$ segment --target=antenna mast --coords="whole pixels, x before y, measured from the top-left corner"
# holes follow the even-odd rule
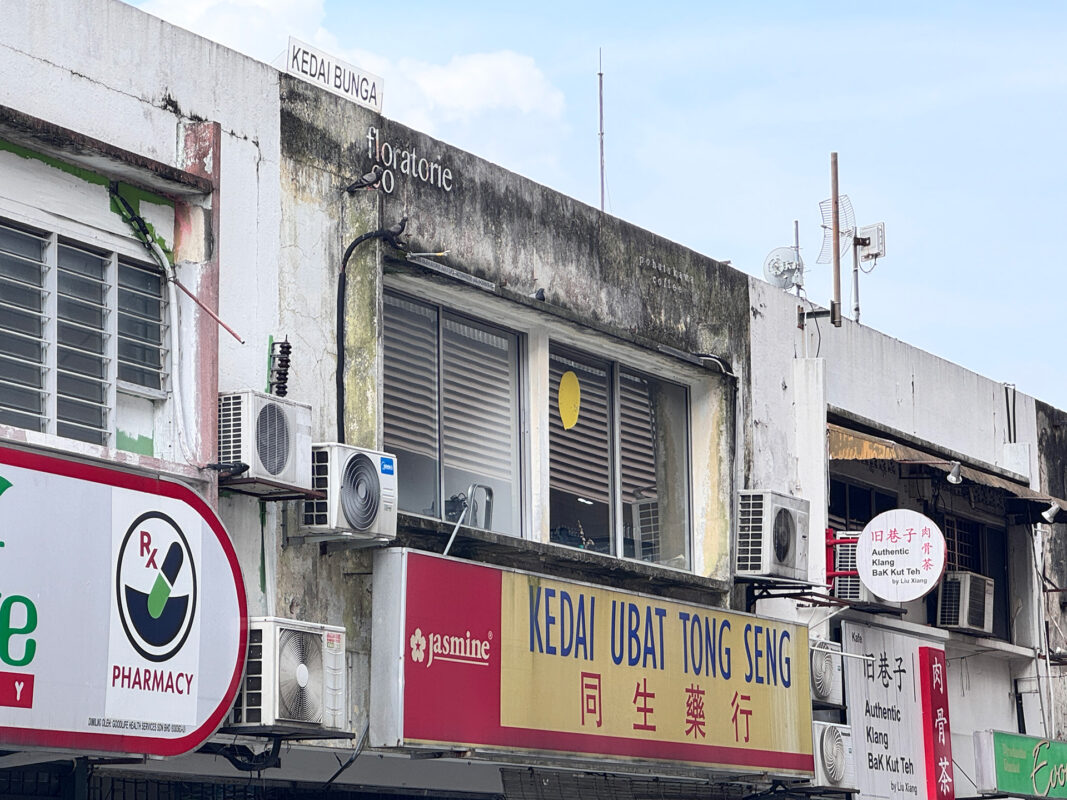
[[[599,138],[600,160],[600,210],[604,213],[605,207],[605,164],[604,157],[603,92],[602,49],[598,50],[599,66],[598,76],[599,86]]]

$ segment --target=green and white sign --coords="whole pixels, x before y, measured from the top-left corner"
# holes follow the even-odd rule
[[[996,731],[981,731],[974,734],[977,780],[978,789],[983,794],[1009,795],[1019,797],[1048,798],[1067,798],[1067,742]]]
[[[247,620],[244,590],[236,555],[220,520],[199,495],[177,482],[0,446],[0,747],[11,750],[38,747],[167,756],[193,751],[217,730],[236,693],[245,659]]]

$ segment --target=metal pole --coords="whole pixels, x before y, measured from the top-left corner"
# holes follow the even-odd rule
[[[600,209],[603,213],[605,209],[605,171],[604,148],[603,102],[603,83],[602,60],[602,49],[598,51],[599,63],[598,79],[599,83],[599,134],[600,168]]]
[[[853,318],[856,323],[860,322],[859,282],[858,251],[858,244],[855,232],[853,232],[852,239],[853,273],[853,296],[854,300],[853,313]]]
[[[841,285],[839,244],[840,230],[838,188],[838,173],[837,152],[831,152],[831,197],[833,264],[833,298],[831,306],[831,323],[837,327],[841,327]]]

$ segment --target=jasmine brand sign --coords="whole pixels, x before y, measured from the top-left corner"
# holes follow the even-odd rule
[[[319,87],[371,109],[380,114],[382,110],[383,82],[382,78],[322,52],[290,36],[286,58],[285,71]]]

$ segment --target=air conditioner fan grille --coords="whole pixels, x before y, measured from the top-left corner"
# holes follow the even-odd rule
[[[813,648],[811,656],[811,666],[812,684],[816,694],[820,699],[829,697],[834,687],[836,657],[832,652],[824,648]]]
[[[294,721],[317,723],[322,721],[324,682],[324,671],[321,636],[317,633],[288,629],[280,630],[278,644],[278,686],[279,700],[278,717]]]
[[[260,410],[256,422],[256,446],[259,459],[265,470],[272,475],[278,475],[283,471],[288,461],[291,446],[288,420],[284,411],[275,403],[265,403]]]
[[[829,781],[834,784],[840,784],[845,777],[846,769],[846,758],[844,738],[840,730],[834,726],[826,726],[820,738],[822,763]]]
[[[376,467],[373,461],[364,453],[356,453],[345,464],[340,490],[341,507],[345,518],[355,531],[367,530],[372,527],[379,513],[381,489]]]

